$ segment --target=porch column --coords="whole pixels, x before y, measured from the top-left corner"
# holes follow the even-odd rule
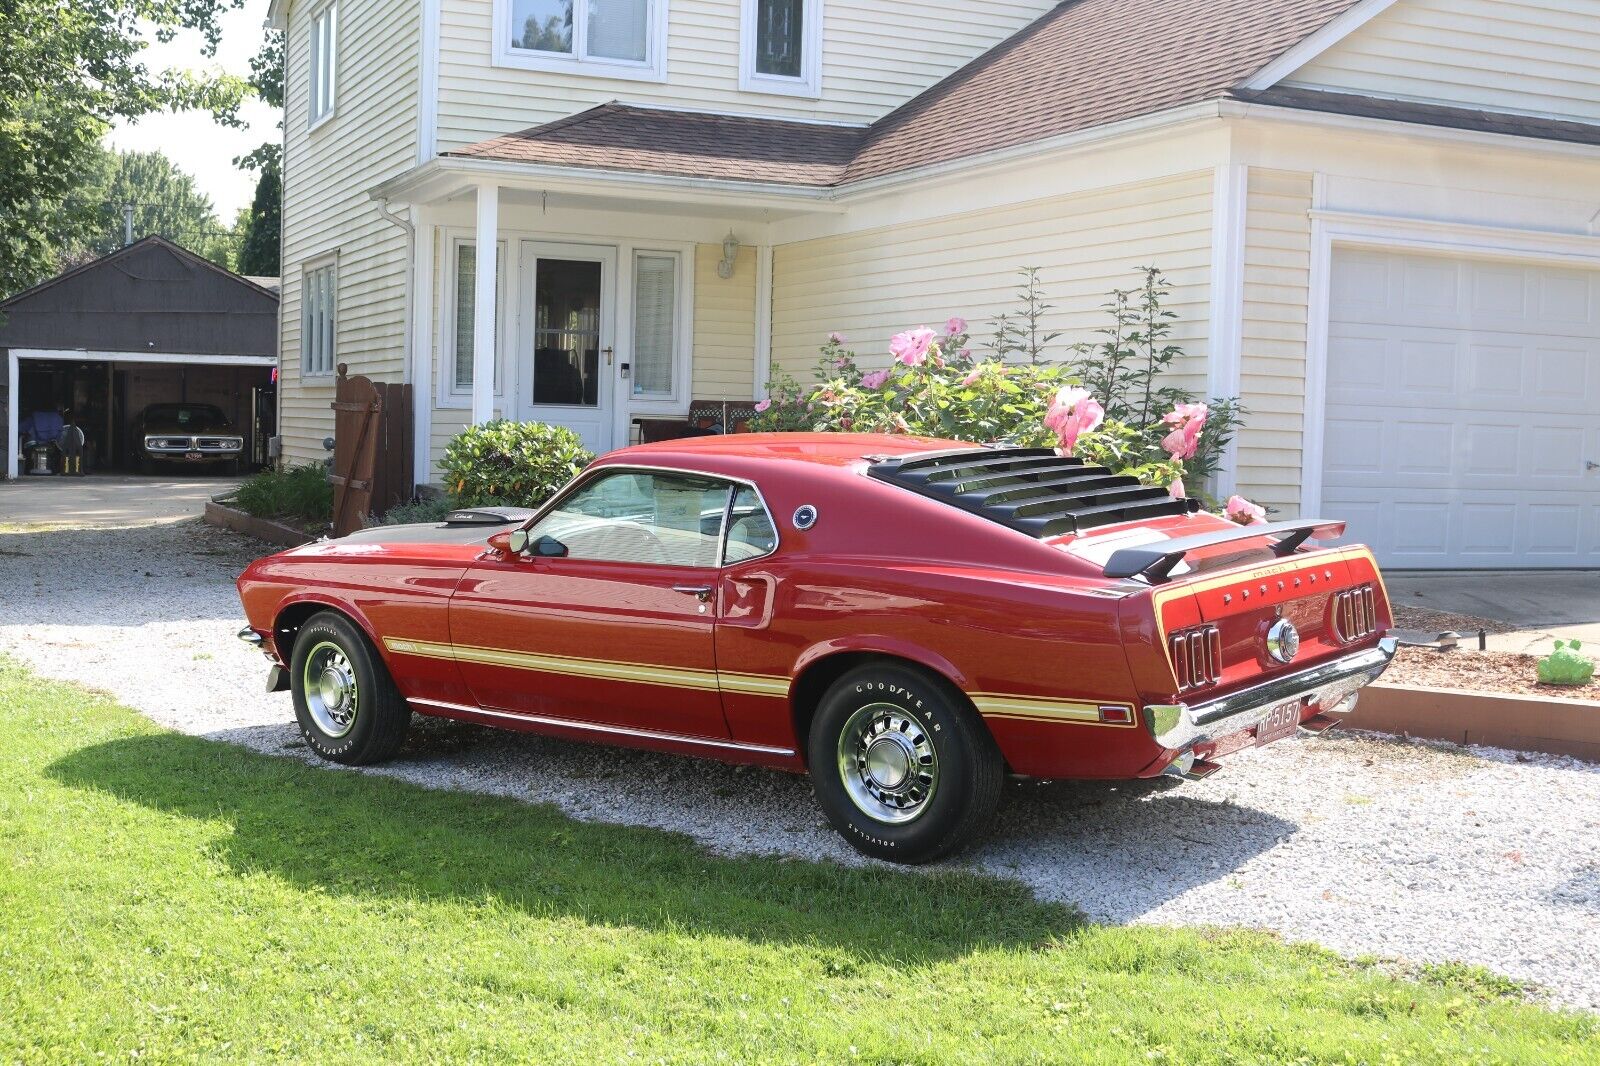
[[[496,359],[495,336],[498,291],[496,266],[499,186],[490,184],[477,186],[476,195],[475,300],[474,304],[472,421],[475,426],[490,421],[494,415],[494,374]]]
[[[431,482],[431,439],[438,386],[434,371],[435,359],[433,341],[433,309],[439,290],[434,277],[434,255],[437,227],[423,210],[414,211],[412,281],[410,289],[412,295],[411,326],[412,345],[410,378],[413,383],[413,459],[414,479],[419,485]]]

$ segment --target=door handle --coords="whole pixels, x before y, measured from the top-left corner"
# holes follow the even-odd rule
[[[1600,463],[1590,460],[1586,460],[1585,466],[1587,470],[1591,470],[1600,469]]]
[[[606,363],[608,367],[612,365],[614,357],[614,346],[607,346],[601,350],[606,355]]]
[[[704,603],[709,601],[714,590],[712,586],[706,585],[674,585],[673,591],[685,594],[694,595],[700,602]]]

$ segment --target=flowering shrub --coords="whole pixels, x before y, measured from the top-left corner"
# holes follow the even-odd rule
[[[823,347],[814,385],[803,386],[783,372],[772,381],[751,428],[773,431],[811,430],[902,433],[1029,447],[1047,447],[1185,495],[1185,475],[1197,480],[1209,474],[1240,421],[1235,400],[1204,402],[1157,381],[1179,350],[1165,342],[1169,313],[1159,309],[1167,288],[1153,269],[1143,289],[1113,294],[1113,323],[1107,341],[1093,348],[1078,347],[1078,362],[1036,362],[1038,346],[1026,349],[1027,364],[973,356],[967,321],[953,316],[940,332],[924,325],[895,335],[889,344],[890,367],[863,373],[841,334],[831,334]],[[1236,496],[1243,509],[1227,516],[1243,523],[1262,519],[1263,511]],[[1030,335],[1054,339],[1030,326]]]

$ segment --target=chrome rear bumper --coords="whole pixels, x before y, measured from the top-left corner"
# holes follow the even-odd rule
[[[1144,723],[1157,742],[1167,749],[1185,749],[1257,726],[1272,709],[1295,699],[1329,713],[1339,713],[1338,708],[1347,698],[1382,674],[1396,653],[1397,640],[1386,636],[1374,647],[1291,674],[1280,676],[1218,699],[1191,706],[1185,703],[1144,706]]]

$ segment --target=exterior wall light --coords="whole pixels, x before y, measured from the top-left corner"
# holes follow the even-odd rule
[[[732,277],[740,244],[730,229],[729,235],[722,241],[723,257],[717,267],[718,276],[723,279],[728,279]]]

